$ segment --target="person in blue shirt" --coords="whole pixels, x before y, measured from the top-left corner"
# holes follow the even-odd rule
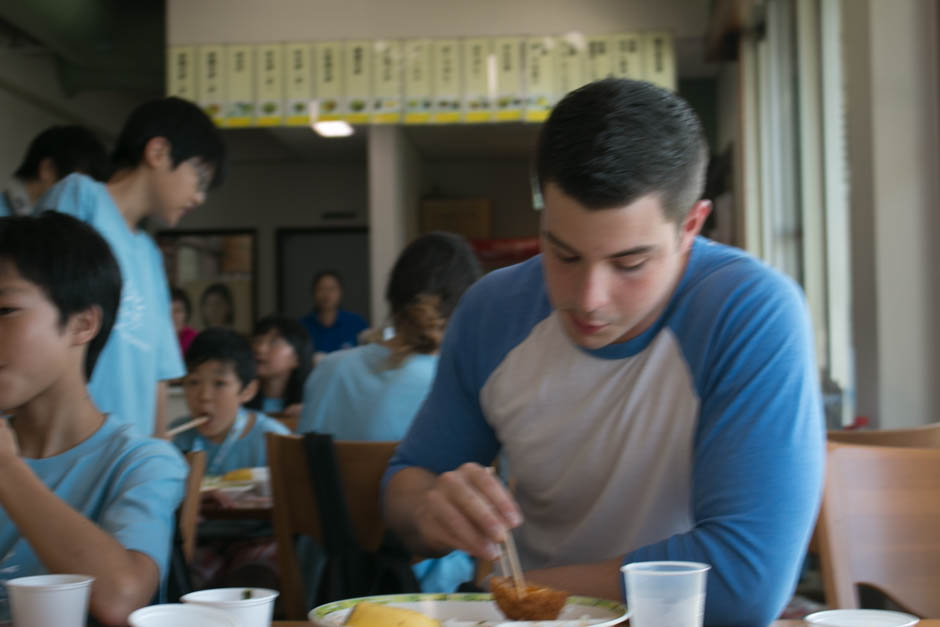
[[[366,321],[359,315],[341,308],[343,284],[341,276],[334,270],[325,270],[316,274],[311,282],[311,286],[314,302],[314,309],[300,320],[307,330],[312,340],[314,349],[319,355],[358,345],[358,334],[369,327]]]
[[[91,614],[100,624],[124,625],[130,612],[151,602],[165,577],[175,525],[174,513],[183,496],[187,466],[171,443],[137,436],[115,416],[103,413],[89,397],[86,386],[115,319],[121,291],[121,271],[105,240],[86,224],[62,214],[48,213],[35,217],[0,217],[0,417],[0,474],[0,580],[50,573],[83,573],[94,577],[89,606]],[[5,586],[0,586],[0,623],[10,618]]]
[[[705,625],[768,625],[780,614],[794,588],[821,497],[825,436],[814,344],[805,301],[796,283],[747,254],[697,236],[712,206],[701,195],[708,153],[700,123],[689,105],[675,94],[645,82],[611,78],[584,86],[561,99],[540,131],[535,163],[544,205],[540,226],[542,255],[488,275],[467,291],[449,323],[432,389],[390,464],[384,482],[385,519],[416,553],[433,556],[457,547],[489,560],[497,556],[497,543],[513,532],[527,580],[591,597],[619,598],[623,593],[620,565],[636,561],[673,560],[710,563],[704,617]],[[486,467],[499,454],[505,459],[516,486],[512,495]]]
[[[220,132],[200,107],[178,98],[165,98],[142,104],[130,114],[118,138],[113,157],[114,173],[105,185],[81,174],[71,174],[40,199],[39,209],[66,212],[94,226],[109,242],[121,268],[123,283],[122,299],[115,325],[89,387],[97,406],[131,425],[140,433],[162,435],[166,427],[166,382],[183,376],[184,369],[170,313],[169,289],[161,254],[148,233],[139,226],[145,218],[172,227],[187,213],[204,203],[208,189],[222,182],[226,151]]]
[[[300,416],[304,385],[312,367],[312,346],[309,335],[304,327],[294,319],[279,315],[269,315],[258,321],[253,330],[251,344],[256,364],[259,383],[258,394],[246,405],[251,408],[290,417]]]
[[[12,215],[31,215],[41,196],[61,179],[74,172],[81,172],[96,180],[103,180],[109,175],[109,160],[104,146],[90,130],[78,125],[58,125],[47,128],[32,140],[22,161],[0,194],[0,217]]]
[[[301,433],[311,431],[332,434],[336,440],[395,441],[404,437],[430,388],[437,365],[437,353],[449,318],[464,292],[481,274],[479,263],[466,240],[455,234],[438,232],[420,236],[403,250],[392,269],[386,291],[395,331],[391,339],[334,353],[328,356],[314,369],[305,386],[304,403],[297,431]],[[473,578],[474,562],[465,552],[456,551],[439,559],[424,560],[413,567],[424,592],[452,592],[462,583]]]
[[[207,454],[206,476],[220,476],[231,470],[267,466],[265,433],[289,434],[289,430],[280,422],[261,413],[245,409],[243,405],[256,395],[258,384],[255,365],[250,345],[246,339],[233,330],[220,328],[210,328],[196,335],[186,354],[187,372],[183,380],[184,397],[191,415],[174,420],[174,426],[187,422],[196,417],[206,417],[209,421],[174,437],[173,442],[183,452],[204,450]]]
[[[242,406],[257,393],[258,385],[252,353],[248,340],[231,329],[210,328],[198,334],[186,352],[187,374],[183,380],[184,394],[191,415],[176,421],[174,425],[188,422],[194,417],[207,417],[208,422],[174,436],[173,443],[183,452],[206,451],[206,476],[217,477],[236,469],[263,467],[267,465],[265,433],[289,434],[289,428],[262,413],[248,410]],[[213,521],[200,527],[200,540],[190,567],[194,585],[198,588],[241,586],[277,588],[276,545],[269,525],[246,521]],[[214,500],[225,506],[231,504],[222,492],[212,491],[203,494],[204,500]]]

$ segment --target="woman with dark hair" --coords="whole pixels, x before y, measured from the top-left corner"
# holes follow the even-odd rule
[[[391,339],[330,354],[321,361],[308,379],[304,391],[304,405],[297,429],[299,433],[313,431],[332,434],[338,440],[394,441],[402,439],[430,389],[437,367],[437,355],[448,319],[463,293],[481,274],[479,263],[466,240],[452,233],[433,233],[416,238],[399,256],[392,270],[386,291],[395,333]],[[459,584],[472,578],[473,562],[466,554],[455,552],[442,558],[422,561],[413,568],[425,592],[453,592]]]
[[[260,385],[258,393],[246,406],[269,413],[296,416],[300,414],[304,385],[312,365],[312,348],[309,336],[303,326],[295,320],[279,315],[268,315],[257,322],[252,333],[252,346]]]
[[[343,282],[339,273],[333,270],[325,270],[317,273],[312,279],[311,288],[314,301],[314,310],[300,320],[308,332],[317,353],[327,353],[356,346],[358,334],[369,327],[366,321],[359,315],[341,308],[343,293]]]
[[[173,323],[180,345],[181,351],[184,355],[197,333],[188,323],[192,312],[191,302],[187,293],[182,289],[174,286],[171,290],[171,315]]]
[[[213,283],[206,287],[200,298],[200,310],[204,328],[219,327],[231,327],[234,321],[234,299],[230,288],[223,283]]]

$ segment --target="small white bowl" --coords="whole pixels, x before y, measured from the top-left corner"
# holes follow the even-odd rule
[[[128,618],[129,627],[241,627],[237,619],[223,610],[199,605],[169,604],[161,604],[142,608],[135,611]]]
[[[274,590],[259,588],[232,587],[201,590],[183,595],[180,600],[184,603],[212,607],[224,611],[236,619],[241,627],[269,627],[272,620],[275,599],[280,594]],[[250,598],[243,598],[245,591],[252,593]]]
[[[833,627],[909,627],[919,623],[919,618],[910,614],[898,612],[881,610],[850,609],[832,610],[817,612],[804,617],[806,623],[817,625],[825,625]]]

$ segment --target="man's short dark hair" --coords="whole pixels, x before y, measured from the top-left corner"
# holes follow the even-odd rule
[[[116,144],[112,159],[115,170],[136,168],[143,160],[145,147],[150,140],[157,137],[165,138],[169,142],[171,158],[174,168],[185,161],[196,158],[213,168],[213,177],[209,187],[215,187],[223,182],[227,165],[225,144],[220,132],[209,117],[195,104],[176,97],[167,97],[142,104],[131,113],[123,127]]]
[[[97,334],[89,343],[86,351],[84,372],[86,379],[90,379],[97,359],[107,340],[114,323],[120,301],[122,282],[119,266],[108,244],[94,228],[66,214],[50,211],[34,216],[0,218],[0,260],[11,263],[22,277],[40,288],[58,310],[60,325],[64,326],[72,315],[97,307],[101,310],[101,325]]]
[[[323,278],[330,277],[334,278],[341,289],[344,289],[344,282],[342,277],[338,271],[333,269],[326,269],[317,272],[313,277],[311,281],[311,290],[316,290],[316,287]]]
[[[248,340],[240,334],[230,329],[215,327],[200,332],[194,339],[186,351],[185,358],[187,369],[190,373],[205,362],[215,360],[232,367],[243,388],[257,378],[254,356]]]
[[[679,222],[701,196],[708,157],[708,150],[699,119],[687,102],[671,92],[646,82],[623,79],[606,79],[589,84],[570,93],[559,102],[542,128],[539,136],[536,160],[537,177],[542,188],[552,182],[587,209],[605,209],[623,207],[647,195],[658,193],[667,219]]]
[[[99,139],[89,130],[79,125],[58,125],[50,127],[43,131],[32,140],[20,165],[14,173],[15,178],[26,181],[36,180],[39,176],[40,163],[45,159],[50,159],[56,170],[58,180],[74,172],[80,172],[100,181],[107,179],[110,173],[109,162],[106,149]]]

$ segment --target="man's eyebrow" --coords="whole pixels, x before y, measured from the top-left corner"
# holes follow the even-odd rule
[[[632,248],[617,252],[607,256],[611,259],[646,254],[654,251],[656,247],[652,245],[641,245]],[[581,255],[575,248],[561,240],[550,232],[546,230],[542,233],[548,241],[553,245],[572,255]]]
[[[0,287],[0,295],[4,295],[19,294],[26,293],[28,290],[22,287]]]

